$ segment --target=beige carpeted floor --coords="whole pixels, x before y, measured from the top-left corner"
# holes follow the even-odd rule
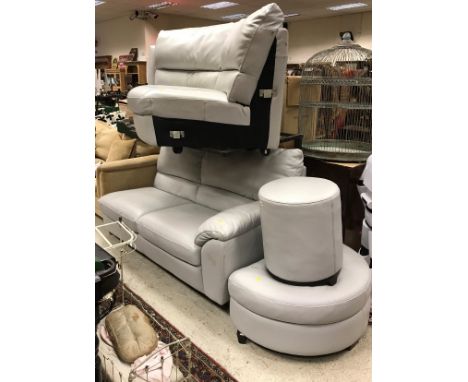
[[[230,320],[227,307],[220,307],[176,278],[142,255],[137,252],[124,257],[124,282],[150,305],[193,341],[197,345],[224,367],[241,382],[282,381],[333,382],[337,381],[350,382],[371,381],[371,342],[372,330],[370,325],[365,335],[352,350],[324,357],[293,357],[267,350],[251,342],[242,345],[237,342],[236,330]],[[96,217],[96,224],[101,221]]]

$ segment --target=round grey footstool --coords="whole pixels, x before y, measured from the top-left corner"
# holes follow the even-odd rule
[[[343,251],[340,190],[336,184],[326,179],[309,177],[288,177],[269,182],[260,188],[259,193],[264,254],[266,266],[270,273],[284,282],[313,285],[327,284],[332,285],[336,282],[336,277],[342,266],[342,255]]]
[[[329,354],[345,349],[356,343],[365,332],[368,322],[370,306],[371,278],[370,268],[362,257],[347,246],[343,246],[343,265],[335,286],[300,286],[283,283],[272,277],[266,269],[264,260],[238,270],[230,276],[228,284],[230,296],[230,316],[235,326],[242,335],[262,346],[279,352],[296,355],[311,356]]]

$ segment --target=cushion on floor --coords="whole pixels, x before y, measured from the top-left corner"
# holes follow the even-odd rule
[[[201,248],[195,244],[198,228],[205,220],[218,213],[218,211],[193,203],[189,203],[149,213],[141,217],[137,222],[137,229],[140,235],[147,240],[158,247],[181,260],[195,266],[201,265],[200,256]]]
[[[134,189],[115,192],[105,195],[99,199],[99,204],[103,214],[112,220],[118,220],[121,216],[124,222],[133,230],[137,230],[136,223],[138,218],[150,212],[191,202],[187,200],[153,187],[143,187],[145,188]]]
[[[112,312],[106,317],[105,322],[106,329],[111,339],[117,354],[121,360],[128,363],[132,363],[138,358],[149,353],[155,349],[159,340],[158,335],[150,324],[150,319],[134,305],[127,305]]]

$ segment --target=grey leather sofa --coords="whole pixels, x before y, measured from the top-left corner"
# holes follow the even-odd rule
[[[285,177],[305,175],[302,151],[297,149],[275,149],[267,156],[261,155],[257,150],[223,153],[185,148],[181,154],[174,154],[170,147],[162,147],[159,155],[154,186],[110,193],[100,198],[99,203],[105,221],[121,219],[138,234],[137,249],[158,264],[217,303],[223,304],[229,301],[227,281],[233,271],[256,262],[263,257],[263,252],[258,193],[261,186],[273,180]]]

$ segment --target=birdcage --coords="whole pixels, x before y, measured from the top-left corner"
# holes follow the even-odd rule
[[[299,122],[299,131],[303,136],[302,148],[306,154],[320,159],[342,161],[365,161],[371,152],[372,132],[372,52],[353,42],[351,33],[347,32],[342,35],[342,41],[332,48],[320,52],[311,57],[305,64],[300,85]]]

